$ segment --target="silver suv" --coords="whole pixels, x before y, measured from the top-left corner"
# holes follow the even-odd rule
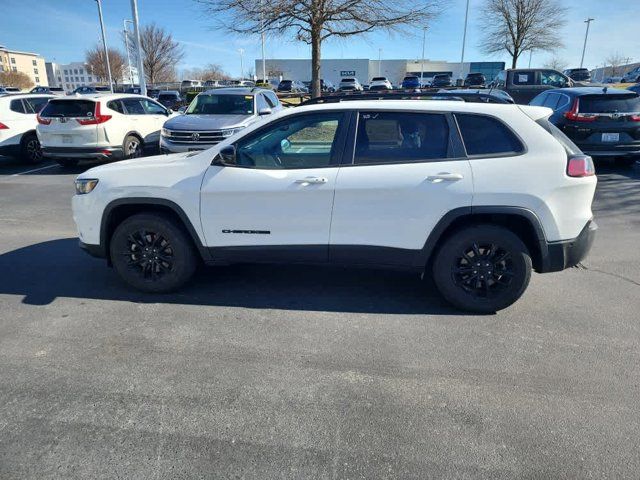
[[[215,145],[239,131],[257,121],[263,116],[282,110],[282,106],[274,92],[266,89],[256,88],[217,88],[200,93],[191,103],[184,114],[169,119],[164,125],[161,131],[160,148],[163,153],[172,153],[203,150]]]

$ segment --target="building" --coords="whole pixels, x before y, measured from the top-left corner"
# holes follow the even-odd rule
[[[379,76],[385,76],[395,85],[401,83],[404,76],[408,74],[422,75],[423,81],[427,82],[436,74],[443,73],[450,74],[453,79],[463,78],[469,73],[483,73],[487,79],[493,79],[498,72],[506,67],[504,62],[453,62],[425,60],[408,60],[404,59],[390,60],[350,59],[322,59],[320,75],[322,79],[337,84],[343,77],[356,77],[363,84],[369,83],[372,77]],[[307,81],[311,80],[311,61],[307,59],[265,59],[267,78]],[[262,60],[258,58],[255,62],[255,72],[262,72]]]
[[[104,79],[92,73],[92,67],[84,62],[74,62],[67,64],[59,64],[51,62],[46,62],[46,70],[50,86],[60,87],[69,92],[80,86],[85,86],[108,85],[108,79]],[[118,85],[131,84],[130,77],[136,84],[138,77],[136,67],[131,66],[131,78],[130,76],[128,64],[123,70],[122,75],[116,78],[114,72],[114,80]]]
[[[48,86],[48,81],[46,71],[44,58],[35,53],[24,52],[12,50],[0,45],[0,72],[21,72],[29,76],[35,86]]]

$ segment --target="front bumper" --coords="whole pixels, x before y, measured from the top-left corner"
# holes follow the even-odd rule
[[[560,271],[575,266],[585,258],[589,252],[594,241],[596,232],[598,227],[594,220],[590,220],[575,239],[547,243],[548,255],[548,261],[544,272],[553,272]]]
[[[183,143],[173,142],[169,140],[168,141],[165,137],[161,137],[160,142],[160,151],[165,154],[174,153],[183,153],[193,151],[202,151],[214,147],[218,143]]]
[[[84,147],[46,147],[42,146],[43,156],[51,158],[86,158],[103,160],[108,159],[123,159],[123,151],[122,147],[92,147],[88,148]]]

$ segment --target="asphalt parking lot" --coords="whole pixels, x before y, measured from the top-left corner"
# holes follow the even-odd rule
[[[306,267],[237,266],[203,270],[189,287],[172,296],[144,295],[127,290],[104,263],[78,250],[70,208],[74,174],[49,164],[29,168],[0,158],[0,479],[302,478],[319,479],[400,478],[637,478],[640,470],[640,248],[640,164],[629,170],[599,165],[599,183],[594,210],[600,228],[594,248],[584,267],[547,275],[535,275],[525,296],[510,309],[491,316],[465,315],[448,307],[430,286],[405,273]]]

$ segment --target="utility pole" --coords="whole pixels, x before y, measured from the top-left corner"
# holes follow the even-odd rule
[[[420,86],[422,86],[423,77],[424,71],[424,64],[425,50],[426,32],[427,28],[423,26],[423,35],[422,48],[421,65],[420,82]]]
[[[265,41],[264,18],[264,0],[261,0],[261,33],[262,67],[262,81],[266,83],[267,80],[266,75],[266,71],[265,48]]]
[[[580,64],[580,68],[584,67],[583,66],[584,59],[586,48],[590,24],[595,19],[593,18],[589,18],[583,22],[587,24],[585,36],[583,47],[581,60]]]
[[[131,0],[131,4],[133,21],[135,41],[136,41],[138,72],[140,91],[140,95],[146,96],[147,93],[146,82],[143,64],[143,60],[140,37],[139,26],[137,3],[137,0]]]
[[[111,93],[113,93],[113,84],[108,53],[108,49],[107,46],[104,26],[102,12],[101,0],[96,0],[96,2],[98,7],[99,19],[101,30],[102,39],[107,69],[108,74],[109,86]]]
[[[125,43],[127,54],[128,69],[130,82],[132,88],[134,85],[133,75],[130,56],[130,49],[128,40],[128,36],[127,23],[134,23],[130,20],[126,19],[123,22],[124,27],[124,31]]]
[[[240,48],[238,51],[240,55],[240,80],[243,80],[244,78],[243,59],[244,49]]]
[[[466,5],[464,25],[463,33],[462,48],[460,66],[460,73],[459,78],[462,80],[465,49],[467,29],[468,20],[469,6],[469,0],[467,0]]]

